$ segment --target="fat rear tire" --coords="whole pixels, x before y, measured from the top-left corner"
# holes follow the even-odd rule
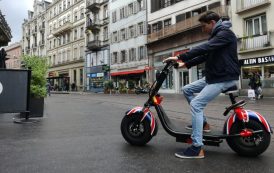
[[[150,124],[149,120],[145,118],[142,122],[139,122],[139,118],[138,114],[134,114],[132,115],[125,115],[121,123],[121,131],[122,135],[127,142],[132,145],[141,146],[142,146],[148,143],[152,138],[154,134],[152,136],[150,133]]]
[[[253,157],[257,156],[264,152],[268,147],[269,146],[271,137],[269,132],[267,132],[262,124],[254,120],[250,119],[248,123],[246,123],[246,128],[254,131],[257,130],[263,130],[263,133],[252,135],[254,136],[248,137],[243,137],[227,138],[227,142],[231,149],[235,151],[237,153],[242,156]],[[237,134],[241,132],[243,128],[242,126],[242,122],[237,121],[239,122],[234,123],[231,128],[230,134]]]

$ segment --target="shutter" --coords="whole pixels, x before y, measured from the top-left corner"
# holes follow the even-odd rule
[[[138,36],[137,31],[138,24],[137,26],[137,24],[133,26],[134,32],[134,37],[137,37]]]
[[[147,0],[143,0],[143,9],[140,10],[145,10],[147,6]]]
[[[142,34],[147,35],[148,31],[147,32],[148,27],[147,29],[147,24],[145,20],[143,23],[143,31],[144,33]]]
[[[137,3],[136,0],[133,4],[133,12],[135,15],[138,11],[137,10]]]

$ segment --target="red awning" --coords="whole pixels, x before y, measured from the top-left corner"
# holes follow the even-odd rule
[[[135,70],[127,71],[123,71],[115,72],[111,73],[111,76],[128,75],[129,74],[137,74],[142,73],[146,70],[142,69],[139,69],[141,70]]]

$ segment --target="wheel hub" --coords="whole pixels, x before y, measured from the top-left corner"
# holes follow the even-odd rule
[[[134,122],[130,124],[129,127],[129,131],[132,136],[139,136],[143,134],[144,132],[144,125],[141,123],[134,123]]]

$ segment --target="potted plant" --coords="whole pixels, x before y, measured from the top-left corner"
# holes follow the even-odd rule
[[[108,80],[104,82],[104,93],[109,93],[110,95],[113,89],[114,89],[114,85],[112,80]]]
[[[30,95],[30,106],[29,104],[30,117],[43,117],[44,107],[44,98],[47,94],[46,89],[46,73],[48,69],[48,66],[46,57],[33,56],[25,55],[23,58],[23,64],[26,69],[30,69],[31,70],[31,74]]]

